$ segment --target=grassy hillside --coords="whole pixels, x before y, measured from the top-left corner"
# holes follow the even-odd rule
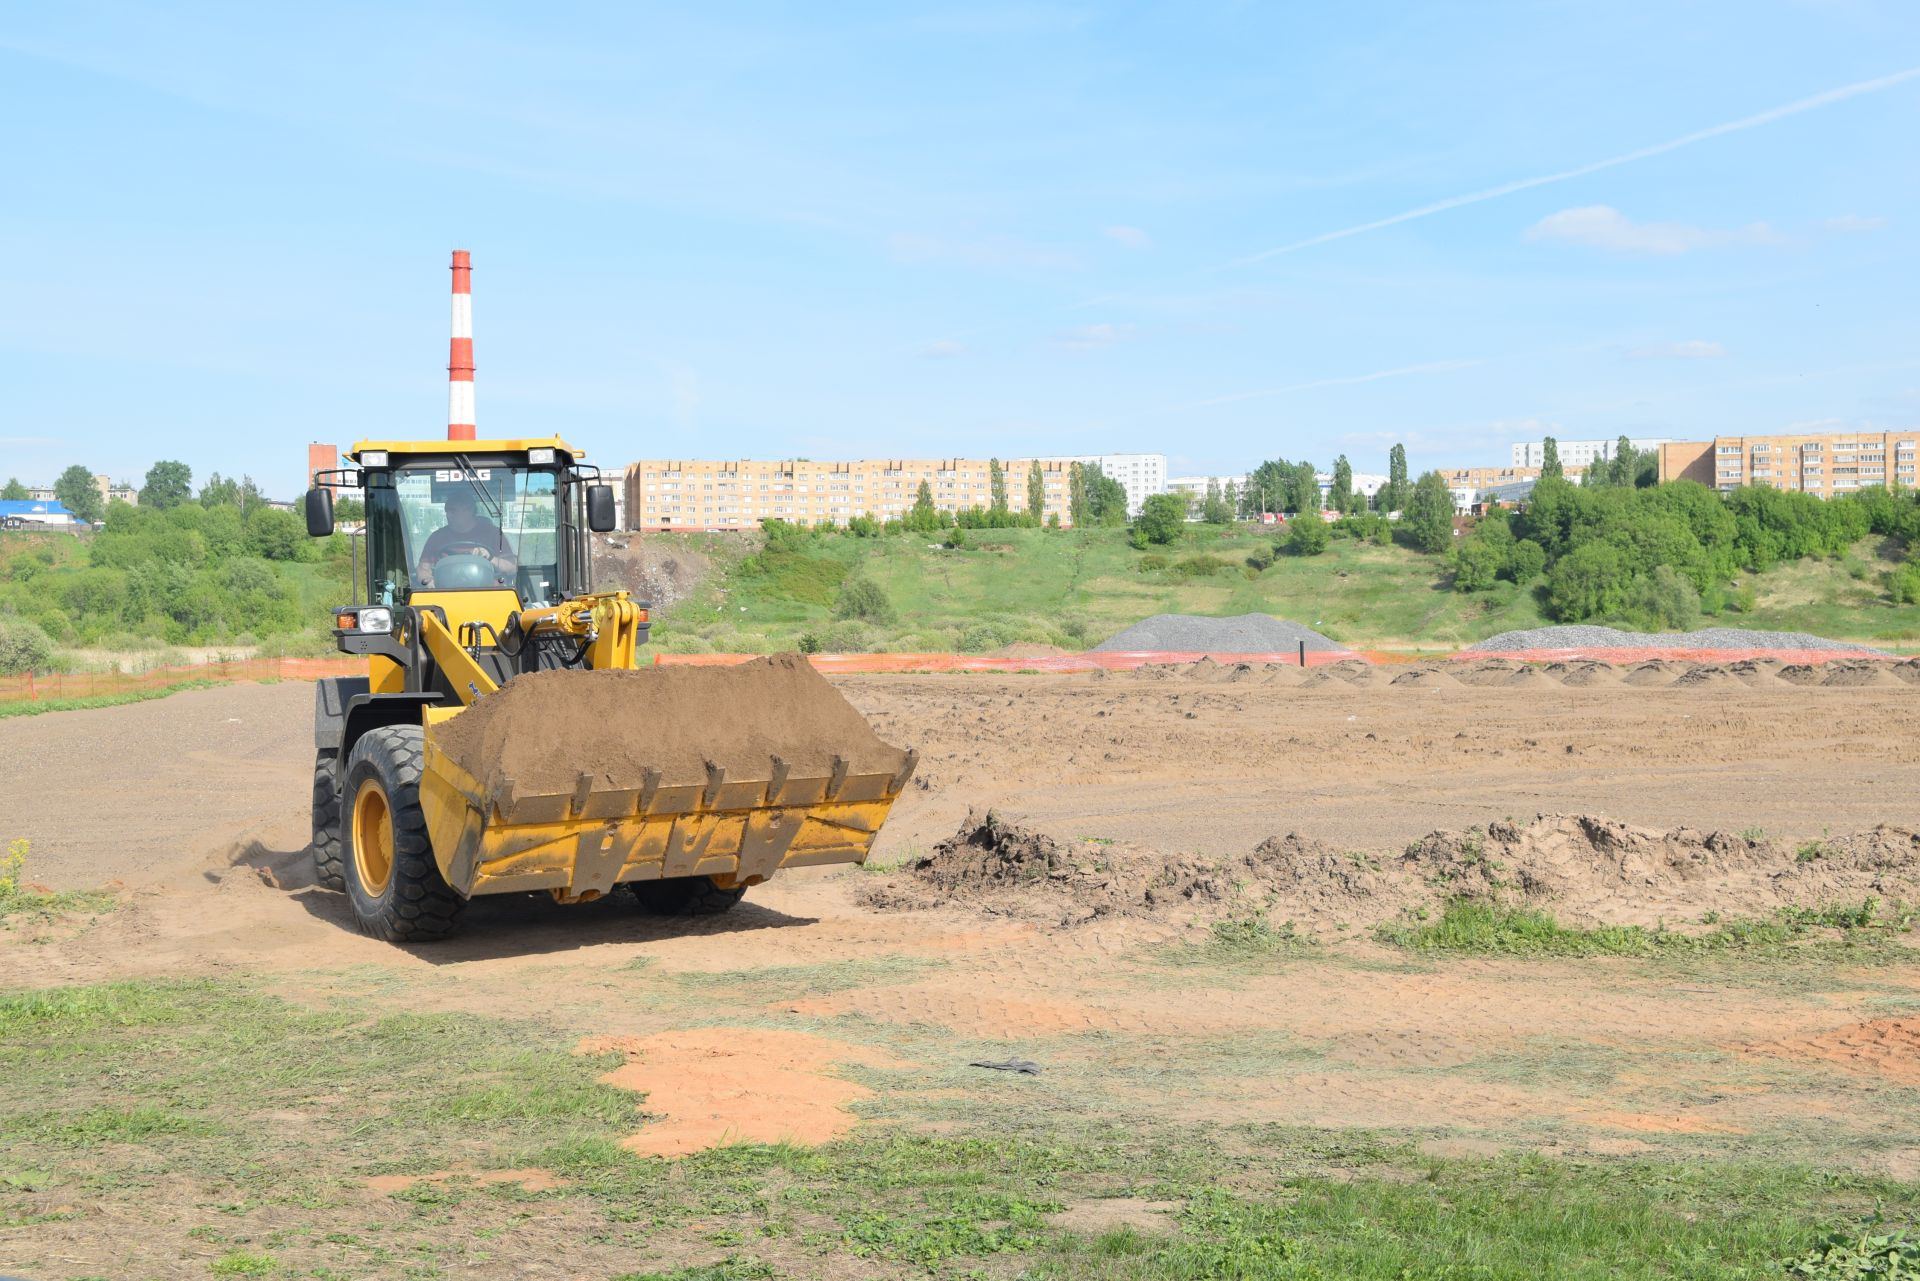
[[[1304,622],[1356,647],[1446,650],[1507,630],[1546,624],[1536,590],[1503,582],[1488,592],[1455,593],[1444,557],[1338,539],[1319,557],[1279,556],[1264,570],[1248,565],[1248,557],[1272,550],[1273,534],[1246,527],[1198,527],[1178,546],[1144,553],[1128,547],[1123,531],[967,530],[965,546],[949,550],[923,537],[814,537],[792,546],[761,550],[755,535],[648,535],[643,541],[657,552],[698,552],[714,568],[686,599],[656,614],[655,641],[666,650],[764,651],[795,646],[808,633],[825,648],[985,652],[1010,642],[1037,642],[1082,649],[1153,613],[1219,615],[1264,612]],[[1882,581],[1901,555],[1893,543],[1869,538],[1839,561],[1803,561],[1759,575],[1740,575],[1732,598],[1753,585],[1753,609],[1706,617],[1702,624],[1803,630],[1839,637],[1920,644],[1920,606],[1893,606]],[[856,571],[881,586],[896,613],[892,624],[836,623],[831,610],[843,578]]]

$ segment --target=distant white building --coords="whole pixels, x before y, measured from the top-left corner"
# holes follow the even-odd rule
[[[1351,488],[1352,492],[1370,500],[1388,483],[1389,477],[1383,474],[1362,473],[1354,472],[1351,477]],[[1331,472],[1321,472],[1315,474],[1324,498],[1330,498],[1333,476]]]
[[[1197,518],[1199,505],[1206,497],[1210,486],[1217,486],[1224,497],[1230,490],[1236,496],[1245,485],[1247,479],[1245,475],[1225,476],[1193,476],[1170,478],[1165,483],[1165,492],[1181,496],[1187,499],[1190,515]]]
[[[1611,461],[1618,438],[1598,440],[1556,440],[1558,459],[1562,466],[1586,467],[1597,461]],[[1511,447],[1512,466],[1534,468],[1544,466],[1544,440],[1514,443]],[[1660,445],[1672,443],[1672,438],[1641,438],[1628,441],[1636,451],[1654,451]]]
[[[1103,474],[1119,483],[1127,493],[1129,515],[1137,515],[1148,496],[1168,492],[1166,456],[1161,454],[1129,453],[1072,457],[1064,461],[1099,465]]]

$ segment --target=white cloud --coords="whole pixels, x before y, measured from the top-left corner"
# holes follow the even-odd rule
[[[1724,345],[1716,341],[1696,339],[1645,344],[1628,350],[1625,355],[1633,359],[1705,359],[1725,357],[1728,353]]]
[[[957,357],[965,353],[966,349],[962,343],[948,338],[927,343],[921,353],[924,357],[932,359],[944,359]]]
[[[1888,225],[1888,220],[1883,217],[1866,217],[1850,214],[1826,219],[1821,225],[1824,231],[1839,234],[1853,234],[1870,232],[1882,229]]]
[[[1062,346],[1078,350],[1089,350],[1107,347],[1132,338],[1135,332],[1134,326],[1126,324],[1099,323],[1072,328],[1056,336],[1055,341]]]
[[[1061,269],[1081,266],[1079,259],[1069,251],[1007,237],[957,238],[910,232],[897,232],[887,238],[887,252],[894,261],[912,265],[947,263],[986,268]]]
[[[1668,222],[1637,223],[1610,206],[1601,205],[1566,209],[1543,218],[1525,233],[1530,241],[1558,241],[1623,253],[1673,255],[1700,249],[1733,245],[1778,243],[1782,237],[1763,222],[1736,229],[1715,229]]]
[[[1150,248],[1152,243],[1151,238],[1147,232],[1140,228],[1122,225],[1105,227],[1103,234],[1112,240],[1132,250],[1144,250]]]

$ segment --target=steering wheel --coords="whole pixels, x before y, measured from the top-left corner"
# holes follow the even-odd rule
[[[508,580],[493,563],[494,552],[485,545],[477,542],[450,542],[433,564],[433,586],[437,589],[481,588],[506,584]]]

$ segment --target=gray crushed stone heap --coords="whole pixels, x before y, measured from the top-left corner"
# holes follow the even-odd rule
[[[1796,632],[1721,628],[1711,628],[1679,633],[1636,633],[1603,626],[1564,625],[1505,632],[1467,647],[1468,652],[1510,652],[1536,650],[1590,649],[1815,650],[1890,656],[1885,650]]]
[[[1295,654],[1301,642],[1312,652],[1345,652],[1347,647],[1306,626],[1264,614],[1252,613],[1236,617],[1209,617],[1175,614],[1159,614],[1125,629],[1094,647],[1093,652],[1156,652],[1234,654]]]

